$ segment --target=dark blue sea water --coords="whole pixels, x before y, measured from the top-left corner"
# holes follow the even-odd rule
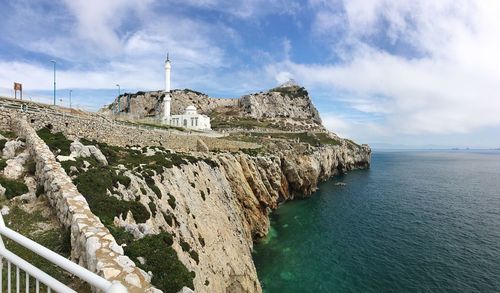
[[[271,236],[255,245],[254,259],[264,292],[496,292],[500,292],[500,151],[403,151],[399,152],[374,152],[371,169],[356,171],[321,184],[319,190],[310,199],[285,203],[272,215]],[[339,181],[347,183],[344,187],[334,185]]]

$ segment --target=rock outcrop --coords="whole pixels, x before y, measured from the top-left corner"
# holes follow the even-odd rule
[[[315,127],[322,128],[319,114],[306,90],[295,83],[288,82],[269,91],[246,95],[236,99],[230,99],[212,98],[204,94],[190,90],[174,90],[171,94],[172,98],[171,107],[172,114],[182,114],[187,106],[193,105],[197,108],[199,113],[209,115],[213,119],[227,119],[231,117],[239,118],[264,119],[275,121],[284,120],[289,124],[310,124]],[[160,117],[163,111],[163,100],[165,95],[163,91],[141,92],[133,94],[124,94],[119,97],[111,104],[100,110],[101,113],[112,115],[120,113],[121,117],[126,117],[130,119],[138,119],[150,117]]]

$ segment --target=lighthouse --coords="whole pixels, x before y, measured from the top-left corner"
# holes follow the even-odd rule
[[[165,124],[170,124],[170,108],[171,98],[170,93],[171,89],[170,80],[171,67],[171,63],[169,59],[169,55],[167,52],[167,58],[165,62],[165,89],[164,108],[163,119]]]

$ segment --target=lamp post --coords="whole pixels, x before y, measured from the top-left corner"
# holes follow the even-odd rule
[[[72,90],[69,90],[69,104],[71,110],[72,107]]]
[[[53,94],[53,104],[56,105],[56,61],[54,60],[49,61],[53,63]]]
[[[118,96],[117,100],[118,106],[118,114],[119,114],[121,109],[120,100],[120,85],[118,84],[115,85],[118,87]]]

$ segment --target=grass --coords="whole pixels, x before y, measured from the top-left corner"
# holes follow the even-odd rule
[[[8,227],[44,246],[53,251],[67,258],[70,256],[71,247],[70,236],[70,230],[60,227],[47,230],[40,230],[39,223],[45,223],[49,220],[43,216],[41,211],[27,212],[16,205],[11,208],[10,213],[4,217]],[[7,248],[17,255],[33,264],[35,266],[63,283],[68,285],[78,292],[91,292],[90,286],[62,270],[57,266],[49,262],[43,258],[18,244],[4,237],[4,241]],[[2,292],[7,292],[6,282],[3,282]],[[20,283],[24,285],[25,276],[21,273],[21,281]],[[4,281],[6,279],[7,271],[4,267],[3,274]],[[15,280],[15,270],[13,267],[12,274],[12,280]],[[34,293],[34,282],[30,282],[31,288]]]
[[[172,247],[173,239],[171,234],[164,232],[157,235],[149,235],[134,241],[130,234],[119,228],[114,228],[113,233],[119,244],[126,244],[125,249],[125,254],[131,258],[135,262],[137,266],[146,271],[150,271],[153,273],[152,284],[165,293],[173,293],[178,292],[184,287],[194,288],[193,280],[195,276],[194,272],[188,270],[182,262],[178,258],[177,252]],[[142,256],[146,261],[142,265],[137,259]]]
[[[8,179],[2,176],[0,176],[0,185],[1,185],[6,189],[5,194],[6,199],[11,199],[15,197],[26,193],[29,191],[26,185],[20,180],[16,180]]]
[[[47,144],[51,151],[60,155],[66,156],[70,155],[70,147],[71,141],[66,138],[61,132],[56,133],[52,133],[49,128],[43,128],[36,132],[40,138]]]

